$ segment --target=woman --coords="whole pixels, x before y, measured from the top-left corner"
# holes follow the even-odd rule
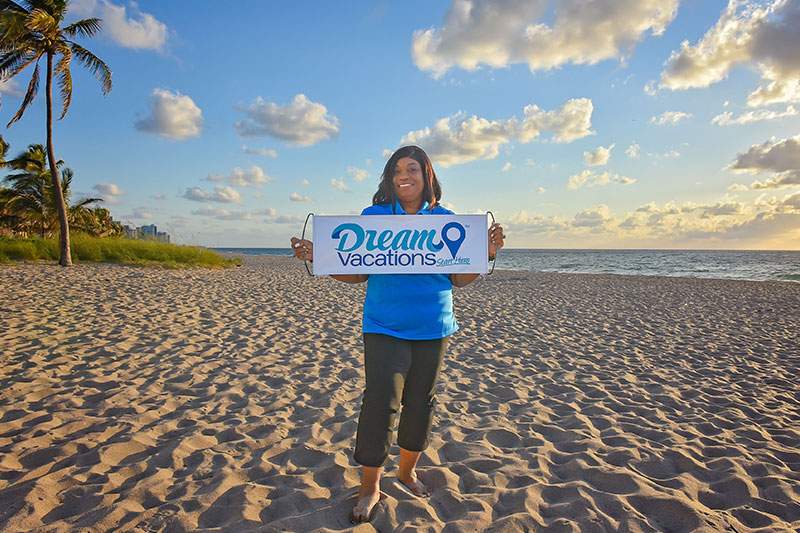
[[[434,388],[450,334],[459,329],[453,313],[452,286],[464,287],[476,279],[479,274],[456,274],[435,274],[331,275],[335,279],[348,283],[368,282],[363,314],[363,330],[366,385],[359,418],[354,459],[362,468],[359,498],[350,516],[353,523],[368,521],[372,510],[380,498],[380,478],[391,442],[391,429],[395,416],[402,406],[398,431],[400,453],[398,479],[416,497],[428,497],[430,493],[414,472],[421,452],[428,446],[434,405]],[[361,215],[454,214],[438,204],[442,195],[440,186],[427,154],[418,146],[406,146],[397,150],[386,163],[378,189],[373,198],[373,205],[363,210]],[[504,243],[503,227],[494,223],[489,230],[489,258],[493,258]],[[296,258],[311,260],[313,247],[311,241],[292,238],[291,242]]]

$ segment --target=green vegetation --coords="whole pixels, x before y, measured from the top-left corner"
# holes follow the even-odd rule
[[[53,201],[58,218],[59,240],[59,263],[63,266],[70,266],[71,260],[69,230],[69,217],[59,175],[53,140],[53,84],[55,75],[62,107],[60,120],[66,116],[71,103],[73,89],[72,84],[71,65],[73,59],[92,72],[102,84],[103,93],[108,94],[112,87],[112,73],[108,66],[91,52],[73,40],[79,37],[90,38],[101,30],[101,20],[97,18],[88,18],[62,26],[68,11],[69,0],[0,0],[0,80],[7,81],[18,75],[28,67],[34,65],[33,71],[20,107],[8,123],[7,128],[20,119],[36,96],[39,88],[40,62],[45,60],[46,135],[46,152],[52,185]]]
[[[99,238],[78,233],[73,236],[71,249],[73,262],[106,262],[139,265],[150,265],[177,268],[197,266],[217,268],[241,265],[240,258],[227,258],[209,249],[198,247],[171,244],[148,240],[139,240],[111,237]],[[14,239],[0,238],[0,262],[11,260],[58,260],[60,255],[59,242],[55,239],[32,238],[28,239]]]
[[[40,144],[33,144],[14,158],[9,160],[2,160],[9,146],[0,135],[0,167],[10,169],[12,173],[3,179],[8,188],[0,186],[0,236],[23,238],[36,236],[44,239],[59,236],[59,217],[56,198],[50,173],[47,165],[45,148]],[[71,169],[63,167],[63,161],[58,161],[56,165],[61,171],[62,177],[60,181],[62,196],[66,206],[70,229],[94,236],[121,236],[123,227],[113,220],[110,213],[106,208],[92,206],[103,201],[99,198],[85,198],[72,203],[71,198],[71,185],[74,175]]]

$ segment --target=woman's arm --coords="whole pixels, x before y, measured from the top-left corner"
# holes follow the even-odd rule
[[[497,252],[504,244],[504,235],[502,225],[495,223],[489,229],[489,238],[488,255],[490,261],[495,259]],[[464,287],[471,283],[481,275],[470,273],[454,273],[450,275],[451,283],[458,288]]]
[[[460,288],[466,286],[472,282],[480,276],[479,274],[467,273],[454,273],[450,275],[451,283],[456,287]]]

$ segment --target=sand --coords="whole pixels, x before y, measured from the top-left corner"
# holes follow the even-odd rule
[[[288,258],[261,257],[230,270],[167,270],[83,264],[65,271],[52,264],[0,265],[0,529],[7,531],[349,531],[348,513],[354,504],[359,475],[351,457],[363,384],[360,318],[364,287],[308,277],[301,264]],[[434,492],[428,501],[414,498],[398,488],[394,477],[398,448],[393,447],[382,484],[384,495],[371,524],[361,524],[357,531],[789,531],[800,527],[800,284],[499,271],[455,293],[460,331],[454,335],[437,388],[438,407],[431,444],[420,459],[419,476]]]

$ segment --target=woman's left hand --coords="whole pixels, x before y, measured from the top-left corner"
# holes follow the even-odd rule
[[[490,258],[495,257],[497,253],[504,245],[504,241],[505,237],[502,226],[498,223],[493,223],[488,232],[489,236],[488,253]]]

